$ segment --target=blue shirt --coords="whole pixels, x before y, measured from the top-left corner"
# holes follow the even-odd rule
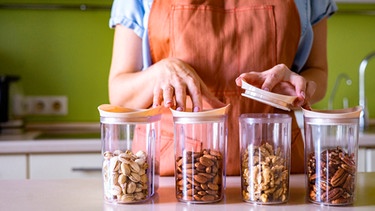
[[[151,65],[151,61],[150,50],[148,40],[148,20],[151,7],[153,0],[114,0],[112,7],[111,16],[109,22],[109,27],[114,28],[118,23],[133,30],[142,40],[143,64],[143,69],[145,69]],[[313,41],[313,33],[312,26],[324,18],[332,15],[337,9],[337,7],[334,0],[294,0],[299,12],[301,24],[301,36],[297,52],[292,69],[294,72],[300,72],[306,61],[310,53]]]

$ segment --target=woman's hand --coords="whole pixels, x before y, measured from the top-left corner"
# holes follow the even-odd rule
[[[207,87],[191,66],[181,60],[174,58],[166,58],[154,64],[150,70],[151,71],[158,71],[158,77],[154,79],[153,100],[153,106],[158,106],[163,104],[166,107],[170,107],[180,111],[185,111],[187,103],[187,96],[190,96],[192,105],[192,111],[200,111],[203,107],[202,98],[214,107],[220,107],[224,105],[210,93]]]
[[[297,96],[293,106],[298,107],[302,107],[310,109],[310,105],[309,102],[316,89],[316,83],[313,81],[308,81],[303,77],[291,71],[287,66],[283,64],[279,64],[268,70],[260,72],[250,72],[241,74],[236,80],[236,84],[241,87],[241,81],[243,80],[257,87],[267,91],[271,91],[276,93],[293,96]]]

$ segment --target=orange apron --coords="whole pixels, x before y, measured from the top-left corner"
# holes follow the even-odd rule
[[[299,15],[293,0],[159,0],[154,0],[149,17],[149,37],[152,61],[154,63],[168,57],[178,58],[192,66],[215,96],[223,102],[232,106],[228,116],[227,175],[240,175],[239,132],[238,117],[243,113],[284,113],[286,112],[240,96],[242,91],[235,83],[235,79],[242,73],[252,71],[262,71],[271,68],[277,64],[283,63],[291,68],[297,49],[300,36],[300,28]],[[173,120],[170,111],[166,110],[162,118],[162,124],[160,155],[160,175],[174,175],[174,167]],[[292,142],[291,165],[292,173],[303,173],[304,167],[304,148],[301,133],[295,120],[293,112],[287,112],[293,117],[292,132]]]

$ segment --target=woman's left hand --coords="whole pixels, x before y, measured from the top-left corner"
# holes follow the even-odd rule
[[[313,81],[308,81],[300,75],[291,71],[287,66],[283,64],[279,64],[265,71],[259,72],[250,72],[241,74],[236,80],[237,87],[242,85],[242,80],[246,81],[246,82],[264,90],[273,92],[275,93],[293,96],[298,96],[294,103],[293,107],[303,107],[310,110],[309,98],[310,99],[314,93],[316,89],[316,83]]]

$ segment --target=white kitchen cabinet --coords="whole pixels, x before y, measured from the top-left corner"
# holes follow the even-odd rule
[[[369,172],[375,172],[375,148],[367,148],[366,151],[366,171]]]
[[[30,179],[51,179],[74,178],[78,178],[101,177],[101,171],[102,157],[100,153],[66,153],[62,154],[29,154],[29,173]]]
[[[26,179],[27,177],[27,156],[25,155],[0,155],[0,179]]]
[[[366,170],[366,148],[359,148],[358,151],[358,164],[357,166],[358,172],[365,172]]]

